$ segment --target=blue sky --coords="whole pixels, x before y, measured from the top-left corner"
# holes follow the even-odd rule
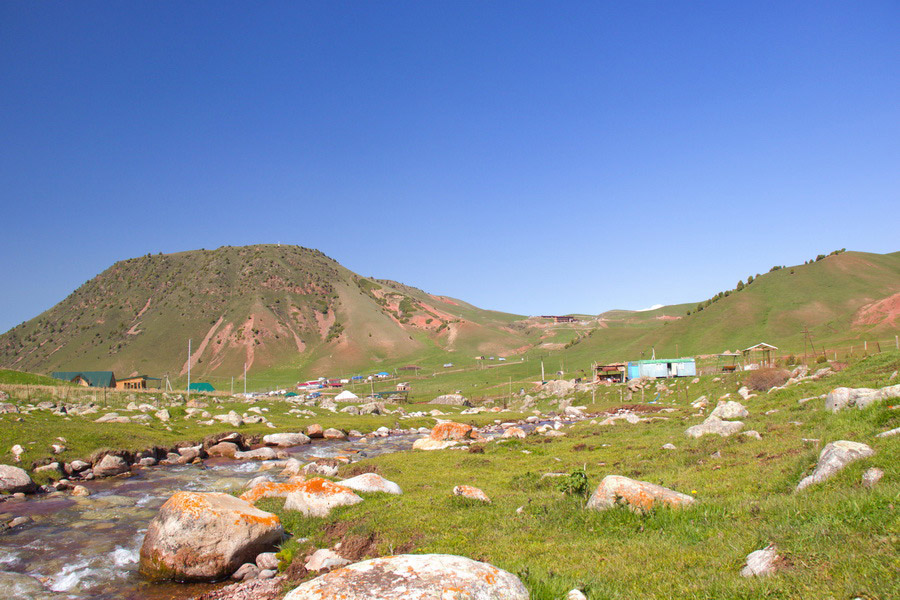
[[[584,312],[701,300],[775,264],[795,264],[837,248],[897,252],[900,211],[900,6],[897,2],[287,2],[7,2],[0,3],[0,199],[2,203],[0,332],[37,315],[117,260],[151,253],[272,242],[316,247],[358,273],[389,278],[491,308],[526,314]]]

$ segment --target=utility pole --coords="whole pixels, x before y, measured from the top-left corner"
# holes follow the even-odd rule
[[[247,373],[246,375],[247,369],[247,365],[245,361],[244,365],[243,378],[244,390],[244,394],[246,397],[247,389]]]
[[[544,363],[542,359],[541,361],[541,378],[542,384],[545,380]]]
[[[234,378],[235,377],[231,376],[231,395],[235,394],[234,393]]]
[[[187,382],[187,394],[188,400],[190,397],[190,389],[191,373],[190,375],[191,367],[191,344],[192,340],[189,338],[188,351],[188,359]]]

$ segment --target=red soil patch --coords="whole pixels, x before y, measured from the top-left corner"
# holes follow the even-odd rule
[[[682,317],[678,316],[665,315],[661,315],[653,318],[656,320],[667,321],[674,321],[682,319]]]
[[[446,297],[433,295],[428,293],[429,297],[430,297],[441,302],[455,306],[459,306],[459,303],[456,302]]]
[[[892,328],[897,327],[897,321],[900,316],[900,292],[886,298],[866,305],[860,308],[853,322],[853,326],[860,325],[885,325]]]

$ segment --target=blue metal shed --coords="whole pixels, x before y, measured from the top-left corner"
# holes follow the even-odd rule
[[[640,377],[659,378],[696,376],[696,365],[694,359],[690,358],[681,358],[677,359],[657,359],[628,362],[628,380]]]

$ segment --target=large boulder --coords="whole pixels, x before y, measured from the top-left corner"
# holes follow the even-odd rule
[[[320,600],[324,598],[340,598],[344,600],[463,600],[528,600],[529,594],[522,582],[514,575],[489,564],[458,556],[435,554],[399,555],[372,559],[347,566],[302,584],[286,595],[285,600]]]
[[[633,480],[624,476],[610,475],[603,479],[587,503],[587,508],[595,510],[605,510],[616,506],[623,505],[635,512],[645,512],[654,508],[658,505],[663,505],[674,508],[681,508],[694,503],[694,497],[652,483]]]
[[[473,439],[478,436],[472,426],[466,424],[451,422],[444,422],[436,425],[431,431],[430,438],[437,441],[446,441],[450,440],[455,441]]]
[[[433,450],[441,450],[458,445],[458,442],[451,440],[442,441],[433,439],[430,437],[426,437],[415,440],[411,449],[418,450],[424,450],[428,451]]]
[[[174,494],[160,509],[157,515],[150,523],[140,551],[140,569],[142,574],[153,580],[200,581],[214,581],[230,576],[244,563],[253,561],[258,554],[269,550],[282,540],[284,533],[278,516],[257,509],[247,502],[223,493],[182,492]]]
[[[130,465],[123,457],[111,454],[106,454],[101,460],[93,465],[92,473],[97,477],[103,477],[116,475],[130,471]]]
[[[307,427],[306,435],[310,438],[324,438],[324,432],[323,427],[319,424],[312,424]]]
[[[748,417],[749,413],[744,406],[738,402],[732,401],[720,401],[717,406],[710,415],[710,417],[715,417],[719,419],[728,420]]]
[[[211,457],[222,457],[233,458],[238,451],[239,453],[239,448],[237,444],[227,441],[222,441],[207,448],[207,454]]]
[[[308,444],[310,443],[310,438],[302,433],[299,432],[295,433],[278,433],[265,435],[263,438],[263,443],[269,446],[283,447],[282,448]]]
[[[468,399],[460,394],[443,394],[431,401],[431,404],[472,407]]]
[[[334,507],[352,505],[362,502],[362,498],[357,495],[350,489],[321,478],[314,478],[298,484],[298,489],[287,495],[284,506],[284,510],[298,510],[306,516],[321,517],[327,516]]]
[[[256,449],[244,452],[239,451],[234,453],[233,458],[240,460],[275,460],[278,456],[275,450],[270,447],[261,447]]]
[[[37,487],[28,474],[23,469],[13,466],[0,464],[0,492],[15,493],[23,492],[24,493],[30,493],[35,491]]]
[[[874,455],[874,450],[866,444],[844,440],[840,440],[826,445],[821,452],[814,472],[809,476],[800,481],[795,490],[799,491],[809,486],[826,480],[854,461]]]
[[[685,432],[686,435],[693,438],[698,438],[704,435],[710,434],[714,434],[726,437],[738,432],[744,427],[744,423],[740,421],[724,421],[711,415],[702,423],[688,428]]]
[[[393,494],[402,494],[402,490],[399,485],[382,477],[375,473],[366,473],[341,481],[339,484],[356,491],[365,492],[381,492]]]
[[[542,392],[559,397],[565,396],[574,391],[575,387],[575,382],[564,380],[550,380],[542,388]]]
[[[825,409],[836,412],[844,408],[853,407],[861,409],[865,408],[877,401],[884,399],[900,398],[900,384],[896,385],[888,386],[879,389],[838,387],[829,392],[826,398]]]
[[[291,481],[284,483],[280,483],[268,481],[260,482],[254,485],[246,492],[241,495],[240,499],[252,504],[263,498],[280,497],[286,497],[291,493],[300,490],[304,481]]]

